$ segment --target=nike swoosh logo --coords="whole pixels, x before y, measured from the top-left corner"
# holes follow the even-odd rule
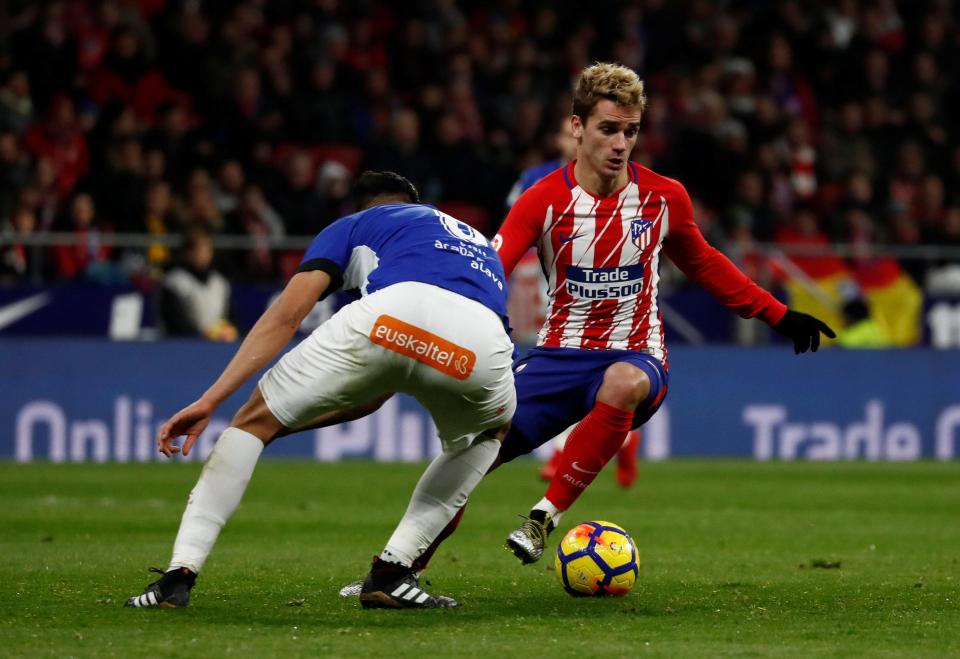
[[[46,305],[50,302],[51,296],[49,293],[40,293],[35,295],[4,306],[0,308],[0,330],[4,329]]]
[[[559,242],[562,244],[568,243],[568,242],[572,241],[578,237],[579,237],[579,233],[578,235],[574,235],[565,237],[563,236],[559,237]]]
[[[579,466],[575,460],[571,465],[573,469],[581,472],[589,474],[593,474],[595,475],[599,473],[599,471],[593,471],[585,469]]]

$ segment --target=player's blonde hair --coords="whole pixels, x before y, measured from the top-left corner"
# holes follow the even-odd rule
[[[585,125],[588,117],[597,103],[602,99],[608,99],[620,106],[640,109],[641,114],[646,108],[646,97],[644,91],[644,83],[632,69],[619,64],[598,62],[584,69],[580,76],[574,91],[572,113],[578,116]]]

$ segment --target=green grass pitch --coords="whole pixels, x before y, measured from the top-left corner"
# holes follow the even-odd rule
[[[639,583],[626,598],[574,599],[564,593],[551,571],[556,534],[546,561],[524,568],[501,547],[504,538],[543,491],[531,461],[511,464],[480,483],[459,531],[438,554],[428,574],[434,591],[459,597],[461,609],[444,611],[368,611],[336,595],[340,584],[364,574],[372,555],[382,549],[423,466],[352,462],[335,465],[265,460],[261,463],[240,509],[225,529],[186,610],[137,610],[121,608],[126,597],[140,592],[149,579],[147,565],[165,566],[185,499],[200,465],[0,465],[0,656],[391,656],[605,657],[812,656],[960,656],[960,463],[836,464],[681,461],[643,465],[637,487],[621,493],[606,472],[560,524],[565,529],[584,519],[607,519],[625,526],[636,538],[642,561]]]

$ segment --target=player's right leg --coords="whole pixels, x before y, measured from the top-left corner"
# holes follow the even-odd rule
[[[523,563],[533,563],[542,556],[548,534],[555,528],[564,513],[597,476],[604,466],[622,447],[625,435],[635,426],[641,425],[654,413],[661,403],[666,390],[667,375],[661,364],[651,357],[640,354],[616,354],[604,356],[604,354],[572,356],[573,361],[583,361],[583,371],[589,372],[589,362],[602,366],[601,377],[591,390],[595,393],[592,407],[570,434],[557,471],[544,496],[532,509],[526,521],[507,537],[507,545]],[[531,449],[522,441],[511,441],[513,433],[500,452],[505,462]],[[535,447],[536,441],[527,441]]]
[[[631,430],[625,437],[620,449],[617,454],[617,461],[616,478],[619,485],[627,490],[637,478],[637,452],[640,442],[640,430]],[[562,450],[573,427],[573,425],[553,440],[554,451],[550,458],[541,465],[538,474],[542,481],[550,482],[556,473],[562,459]]]
[[[648,376],[637,367],[623,362],[608,367],[594,407],[575,427],[569,437],[553,478],[543,499],[534,506],[527,520],[507,537],[507,545],[523,563],[535,563],[542,555],[548,534],[559,522],[561,516],[599,473],[606,462],[620,447],[631,428],[636,407],[645,399],[650,387]]]
[[[264,374],[250,398],[217,441],[196,485],[191,492],[181,522],[168,568],[159,580],[150,584],[143,593],[128,600],[128,606],[186,606],[191,589],[223,526],[238,506],[265,444],[277,437],[307,426],[336,420],[355,410],[358,414],[374,409],[377,402],[389,393],[389,382],[369,363],[359,357],[370,344],[365,334],[357,334],[354,325],[364,309],[351,303],[284,356]]]

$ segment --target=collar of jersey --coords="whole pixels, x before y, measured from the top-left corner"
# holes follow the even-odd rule
[[[619,189],[607,196],[598,195],[579,185],[574,173],[574,169],[577,159],[573,159],[563,170],[564,178],[569,188],[572,189],[579,186],[583,191],[595,199],[602,200],[618,197],[630,184],[637,182],[637,174],[636,165],[630,160],[627,161],[628,171],[628,180],[626,184]]]

